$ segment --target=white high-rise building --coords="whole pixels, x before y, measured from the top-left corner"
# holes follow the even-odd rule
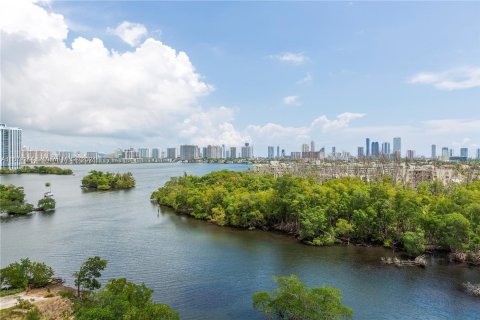
[[[0,124],[1,134],[1,168],[16,169],[21,167],[22,163],[22,129],[17,128],[13,127],[7,127],[6,124]]]
[[[219,159],[223,158],[223,146],[209,145],[208,145],[206,149],[206,155],[203,156],[209,159]]]
[[[241,157],[245,159],[249,159],[253,158],[253,147],[248,144],[250,143],[245,143],[245,146],[241,148]]]
[[[150,158],[150,149],[146,148],[139,148],[138,151],[138,157],[141,158]]]
[[[431,149],[431,159],[434,160],[437,158],[436,151],[436,145],[434,144],[432,144]]]

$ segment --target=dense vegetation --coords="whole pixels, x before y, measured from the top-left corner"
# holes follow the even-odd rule
[[[54,273],[52,268],[41,262],[33,262],[26,258],[27,259],[22,259],[18,262],[13,263],[4,268],[0,269],[0,285],[8,287],[10,289],[18,289],[37,288],[46,286],[49,282]]]
[[[2,169],[0,170],[0,174],[29,174],[33,173],[40,174],[44,174],[65,175],[72,175],[73,171],[70,169],[63,169],[59,167],[43,166],[36,166],[30,167],[28,166],[24,166],[18,169]]]
[[[352,310],[341,303],[342,297],[340,290],[330,287],[309,288],[294,275],[282,277],[274,277],[274,281],[280,286],[270,293],[266,292],[256,292],[253,296],[253,307],[266,315],[268,319],[294,319],[327,320],[350,319],[352,314]]]
[[[152,291],[143,284],[139,285],[128,281],[123,278],[118,279],[113,279],[108,282],[103,289],[85,296],[83,299],[79,300],[75,303],[75,319],[80,320],[117,320],[121,319],[130,320],[175,320],[179,319],[178,313],[167,305],[152,302]]]
[[[105,172],[97,171],[93,170],[86,176],[82,180],[82,188],[88,189],[105,190],[111,190],[126,189],[130,188],[135,187],[135,180],[130,172],[122,174],[118,173],[114,174],[109,172]]]
[[[56,206],[56,202],[53,197],[49,196],[43,198],[38,201],[38,209],[36,210],[44,211],[46,211],[45,212],[54,210]]]
[[[334,179],[320,184],[310,179],[287,176],[277,178],[245,172],[218,171],[199,177],[187,175],[173,178],[152,194],[151,199],[159,204],[169,206],[178,212],[183,213],[221,225],[249,228],[258,228],[283,231],[293,234],[305,243],[316,245],[331,245],[340,241],[383,245],[389,247],[402,247],[413,256],[425,251],[427,247],[455,252],[468,252],[470,259],[478,259],[480,247],[480,181],[475,181],[469,184],[457,184],[446,187],[441,182],[421,183],[415,188],[403,185],[395,185],[388,180],[365,182],[356,178]]]
[[[10,214],[18,214],[23,215],[32,212],[34,208],[32,204],[27,203],[25,200],[25,195],[24,191],[22,187],[17,187],[13,185],[6,185],[0,184],[0,212],[4,212]]]

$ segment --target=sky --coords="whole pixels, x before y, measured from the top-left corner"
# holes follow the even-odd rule
[[[374,141],[392,143],[393,137],[402,137],[402,152],[412,148],[420,155],[429,155],[431,144],[453,148],[457,155],[461,147],[469,147],[471,156],[480,143],[480,2],[187,2],[131,1],[2,1],[0,13],[1,47],[1,122],[23,129],[23,144],[37,149],[110,152],[116,148],[159,147],[163,149],[184,144],[241,146],[247,141],[254,145],[254,155],[266,155],[268,145],[279,146],[288,153],[301,150],[301,144],[314,140],[317,147],[331,148],[356,154],[357,146],[363,146],[367,137]]]

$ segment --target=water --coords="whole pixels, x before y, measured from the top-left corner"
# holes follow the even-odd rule
[[[263,319],[251,306],[251,295],[257,291],[271,291],[275,286],[271,277],[294,274],[311,286],[325,285],[338,287],[343,291],[344,303],[352,308],[356,319],[480,319],[480,300],[466,295],[460,290],[463,281],[480,282],[480,270],[461,265],[447,264],[438,259],[432,259],[433,266],[426,268],[397,268],[380,264],[380,257],[391,253],[384,248],[340,247],[320,248],[303,245],[286,236],[258,231],[247,231],[215,226],[202,221],[176,215],[168,209],[160,210],[149,202],[150,194],[171,177],[181,175],[185,172],[200,175],[219,169],[247,170],[249,166],[206,164],[132,164],[124,165],[71,166],[76,176],[32,175],[0,176],[1,182],[24,187],[29,202],[36,204],[46,190],[44,183],[49,181],[57,203],[56,213],[46,214],[37,213],[27,217],[2,218],[0,225],[1,237],[1,267],[25,257],[44,262],[53,267],[57,275],[66,279],[68,285],[73,285],[72,274],[87,257],[98,255],[109,260],[102,280],[114,277],[125,277],[137,283],[143,282],[154,291],[154,301],[168,304],[179,311],[182,319]],[[92,169],[119,172],[132,171],[137,181],[136,189],[125,191],[85,192],[80,189],[80,179]]]

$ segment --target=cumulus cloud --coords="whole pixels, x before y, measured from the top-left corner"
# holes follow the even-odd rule
[[[304,63],[309,59],[302,53],[295,53],[288,52],[277,55],[271,56],[271,58],[273,58],[279,61],[280,61],[296,65],[299,65]]]
[[[292,106],[300,106],[301,104],[300,98],[299,97],[295,95],[290,95],[292,96],[287,96],[283,98],[283,102],[285,105]]]
[[[457,68],[442,72],[426,72],[418,73],[408,81],[413,84],[427,84],[432,85],[436,88],[446,90],[452,90],[467,89],[476,87],[480,87],[480,67],[465,67],[461,68]]]
[[[175,136],[178,125],[196,111],[207,116],[209,111],[203,110],[197,105],[199,97],[209,94],[214,87],[203,81],[186,54],[152,38],[147,39],[132,51],[121,53],[109,50],[99,38],[87,39],[81,37],[75,38],[70,46],[66,44],[68,29],[62,16],[50,13],[33,3],[18,1],[11,1],[2,6],[1,16],[2,56],[2,118],[5,122],[31,130],[71,136],[98,136],[120,138],[136,138],[158,136]],[[222,125],[225,130],[230,130],[227,125]]]
[[[283,137],[300,138],[304,138],[309,137],[316,133],[319,130],[323,132],[330,132],[348,127],[351,121],[365,116],[365,114],[347,112],[338,115],[336,119],[330,119],[324,115],[318,117],[311,122],[310,125],[298,127],[282,126],[277,124],[271,123],[262,126],[256,125],[252,125],[248,126],[247,131],[256,136],[263,137],[267,136],[279,138]]]
[[[108,31],[116,35],[121,39],[128,44],[133,47],[137,46],[141,41],[148,33],[147,28],[143,25],[138,23],[134,23],[126,21],[125,20],[114,29],[108,29]]]

